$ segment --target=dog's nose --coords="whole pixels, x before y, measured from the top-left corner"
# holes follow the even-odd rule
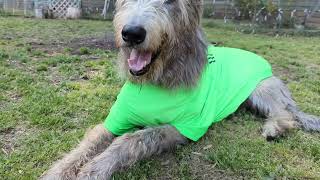
[[[145,29],[141,26],[137,26],[125,25],[122,31],[122,37],[124,41],[133,44],[140,44],[144,41],[146,37],[146,33],[147,33]]]

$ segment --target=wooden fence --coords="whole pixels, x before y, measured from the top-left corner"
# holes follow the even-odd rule
[[[55,4],[62,4],[57,6],[61,7],[65,4],[61,3],[66,1],[70,3],[65,3],[66,5],[71,4],[75,4],[73,3],[79,1],[77,0],[0,0],[0,12],[3,11],[11,15],[17,15],[34,16],[36,12],[37,8],[49,7],[51,4],[51,6]],[[85,17],[100,18],[103,11],[105,0],[79,0],[81,6],[82,14]],[[117,0],[111,0],[110,7],[109,5],[109,9],[107,12],[108,17],[112,17],[114,6],[114,2]],[[55,11],[55,9],[52,10]],[[59,17],[61,16],[56,16]]]
[[[278,8],[281,8],[285,15],[290,16],[292,12],[295,12],[295,16],[300,22],[304,18],[305,18],[306,13],[308,13],[307,21],[306,22],[308,26],[313,26],[320,27],[320,0],[272,0],[273,4]],[[230,19],[234,18],[237,9],[236,4],[236,0],[206,0],[204,1],[205,11],[206,15],[211,17],[218,18],[223,18]],[[266,4],[268,0],[265,0]]]
[[[320,0],[271,0],[277,7],[282,8],[285,13],[288,14],[294,10],[296,10],[296,17],[299,19],[303,19],[305,16],[305,10],[310,11],[310,14],[307,19],[307,23],[308,25],[320,27]],[[0,11],[2,10],[14,15],[22,14],[30,16],[33,16],[37,7],[42,4],[47,4],[52,0],[0,0]],[[237,0],[204,0],[204,12],[207,17],[222,18],[232,19],[235,15],[235,11],[236,9],[235,5]],[[104,7],[105,0],[81,0],[81,4],[82,16],[91,18],[93,17],[100,18]],[[108,17],[112,18],[115,0],[111,0],[108,12]],[[266,2],[270,0],[264,0]]]
[[[26,15],[24,16],[32,15],[34,12],[34,0],[0,0],[0,11],[5,11],[3,12],[9,13],[13,15]]]
[[[105,0],[82,0],[82,8],[83,16],[90,18],[101,18],[101,15],[103,11],[104,7]],[[116,0],[111,0],[108,9],[107,14],[107,18],[111,18],[113,17],[114,5]]]

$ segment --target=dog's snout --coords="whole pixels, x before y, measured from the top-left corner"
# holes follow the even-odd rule
[[[139,26],[125,25],[123,29],[122,30],[122,37],[124,41],[133,44],[140,44],[145,40],[147,32],[146,31],[142,26]]]

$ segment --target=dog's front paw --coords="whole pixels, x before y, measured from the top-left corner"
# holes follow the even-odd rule
[[[63,172],[59,173],[47,173],[42,175],[39,179],[42,180],[57,180],[72,179],[76,179],[76,175]]]
[[[111,175],[108,170],[108,167],[102,165],[96,164],[98,163],[91,162],[83,167],[80,171],[77,178],[79,180],[107,180],[111,179]]]
[[[92,175],[91,177],[90,175],[90,174],[84,172],[80,172],[78,175],[77,180],[89,180],[91,178],[93,179]]]
[[[86,167],[82,168],[78,175],[77,179],[80,180],[87,180],[94,179],[98,179],[97,176],[96,170],[95,172],[91,167],[92,166],[84,166]],[[100,179],[102,179],[101,177]]]
[[[60,169],[58,165],[45,172],[39,179],[42,180],[58,180],[71,179],[75,179],[76,177],[75,169],[71,167],[69,168],[63,168],[61,165]]]

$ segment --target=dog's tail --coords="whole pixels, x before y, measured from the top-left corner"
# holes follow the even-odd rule
[[[299,124],[301,127],[302,128],[308,131],[315,131],[320,132],[320,118],[316,116],[307,114],[301,111],[296,107],[294,106],[290,106],[290,104],[287,108],[293,115],[295,119]]]

